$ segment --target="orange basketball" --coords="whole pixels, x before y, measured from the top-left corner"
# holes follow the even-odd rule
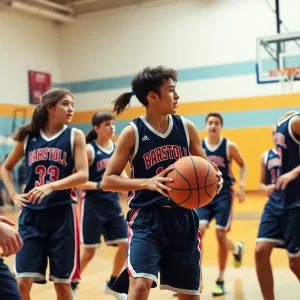
[[[165,184],[173,190],[169,192],[169,195],[174,202],[183,207],[193,209],[205,206],[212,201],[217,192],[218,186],[217,184],[219,180],[217,176],[217,172],[210,162],[200,157],[194,156],[188,156],[180,159],[174,163],[174,170],[168,173],[167,177],[171,178],[175,181]]]

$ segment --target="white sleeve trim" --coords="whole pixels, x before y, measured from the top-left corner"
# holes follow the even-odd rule
[[[28,142],[29,136],[27,135],[24,139],[23,145],[24,147],[24,156],[25,154]]]
[[[134,152],[130,159],[132,162],[138,150],[139,146],[139,134],[137,126],[132,122],[128,123],[133,127],[135,134],[135,147]]]
[[[226,156],[229,162],[231,160],[229,147],[232,145],[233,147],[235,144],[235,143],[228,139],[227,138],[226,145]]]
[[[86,146],[89,148],[90,148],[90,149],[92,153],[92,159],[89,165],[92,165],[94,161],[95,157],[95,151],[92,145],[88,143]]]
[[[187,149],[189,152],[190,144],[189,132],[188,130],[187,123],[186,119],[182,116],[180,116],[182,121],[186,136],[188,145],[188,149]]]
[[[263,154],[263,162],[265,166],[267,165],[268,153],[270,151],[265,151]]]
[[[291,137],[296,144],[300,145],[300,141],[295,137],[292,131],[292,127],[291,129],[292,124],[292,120],[296,117],[300,117],[300,116],[296,115],[294,116],[292,116],[289,121],[288,125],[288,129],[290,137]]]
[[[72,128],[71,129],[70,141],[71,145],[71,151],[72,157],[74,157],[74,153],[75,135],[76,128],[74,127]]]

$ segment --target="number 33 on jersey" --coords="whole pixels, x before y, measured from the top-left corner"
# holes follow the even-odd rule
[[[50,138],[45,135],[42,130],[34,136],[25,141],[24,147],[26,166],[26,176],[25,185],[26,183],[25,193],[38,186],[53,182],[71,175],[74,171],[74,165],[73,154],[74,142],[75,128],[71,128],[64,126],[62,130]],[[69,190],[53,191],[51,194],[44,198],[41,204],[30,204],[26,205],[29,207],[34,205],[36,210],[37,206],[38,205],[40,209],[62,203],[73,203],[77,200],[77,196],[75,190],[67,189]]]

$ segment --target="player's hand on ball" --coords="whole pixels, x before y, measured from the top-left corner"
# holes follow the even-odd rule
[[[51,183],[36,187],[32,189],[32,190],[28,192],[28,200],[33,204],[35,204],[37,201],[37,204],[40,204],[44,198],[45,197],[49,195],[53,190]]]
[[[26,207],[26,203],[27,203],[31,202],[27,199],[26,200],[27,194],[16,194],[12,197],[12,201],[16,204],[15,205],[20,208]]]
[[[174,169],[173,166],[170,166],[164,170],[160,173],[154,177],[147,179],[146,188],[153,191],[157,191],[166,197],[170,198],[169,197],[169,196],[164,190],[169,192],[170,190],[171,192],[171,188],[167,187],[164,183],[169,182],[173,182],[173,179],[164,176]]]

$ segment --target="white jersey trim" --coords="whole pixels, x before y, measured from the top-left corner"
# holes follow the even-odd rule
[[[24,156],[25,154],[28,142],[29,136],[27,135],[24,139],[23,145],[24,147]]]
[[[159,132],[150,125],[144,116],[141,116],[140,118],[147,128],[156,135],[162,138],[167,138],[171,132],[173,128],[173,119],[171,115],[168,115],[169,123],[167,131],[163,134]]]
[[[95,151],[93,146],[89,143],[86,145],[91,151],[92,155],[92,159],[89,165],[91,166],[93,163],[95,159]]]
[[[64,125],[62,129],[58,132],[52,136],[51,137],[47,137],[44,133],[42,129],[40,129],[40,134],[43,139],[48,142],[53,140],[61,135],[66,129],[67,128],[69,127],[65,125]]]
[[[288,122],[289,122],[288,125],[288,129],[290,137],[291,137],[296,144],[300,145],[300,141],[298,140],[297,139],[294,135],[292,131],[291,125],[292,123],[292,119],[294,119],[296,117],[300,117],[299,115],[296,115],[292,116]]]
[[[188,149],[187,149],[189,153],[190,144],[190,140],[189,133],[187,125],[187,120],[182,116],[180,116],[182,121],[183,125],[187,140],[188,145]]]
[[[71,154],[74,159],[74,155],[75,141],[75,134],[76,128],[71,128],[70,142],[71,144]]]
[[[220,147],[222,143],[224,138],[221,136],[219,141],[218,144],[212,147],[208,142],[208,137],[205,137],[204,140],[205,145],[207,149],[211,152],[215,152]]]
[[[130,122],[129,124],[133,127],[135,135],[135,148],[133,153],[130,159],[132,162],[135,157],[139,147],[139,134],[138,129],[134,122]]]

